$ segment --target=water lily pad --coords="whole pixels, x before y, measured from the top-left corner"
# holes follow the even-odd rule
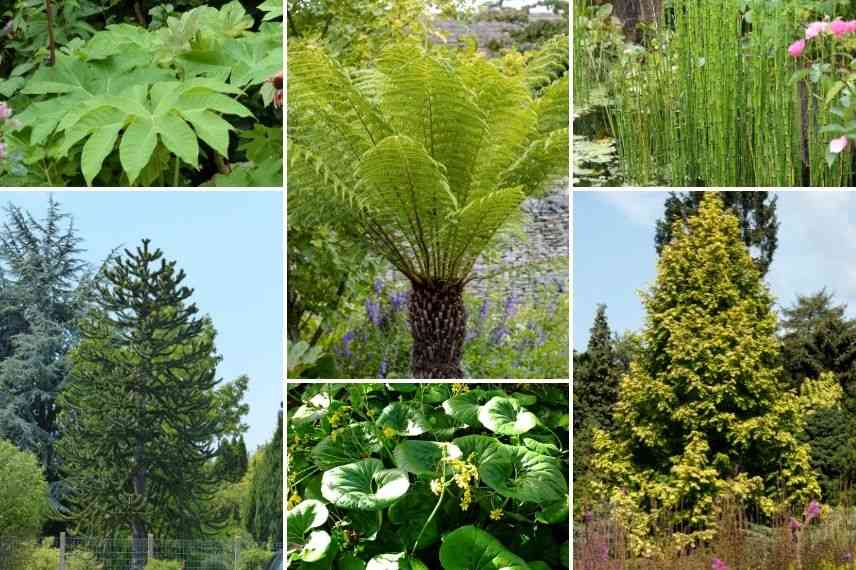
[[[369,457],[382,449],[382,445],[375,432],[374,426],[366,422],[360,422],[340,429],[321,440],[311,452],[312,459],[320,469],[328,469]]]
[[[499,444],[505,452],[500,460],[485,460],[478,468],[482,480],[501,495],[522,501],[546,504],[558,501],[567,495],[568,485],[556,459],[530,451],[524,447]]]
[[[329,514],[325,505],[319,501],[306,499],[287,512],[287,524],[288,530],[287,543],[287,553],[290,557],[308,562],[312,562],[322,559],[327,551],[331,540],[330,535],[325,531],[311,531],[311,529],[319,527],[326,522]]]
[[[381,428],[392,428],[398,435],[409,436],[417,436],[422,434],[430,429],[427,421],[420,411],[413,406],[400,402],[396,402],[386,406],[381,413],[376,422],[376,425]]]
[[[372,511],[380,510],[392,504],[406,493],[409,487],[409,479],[406,472],[395,469],[384,469],[381,461],[376,459],[367,459],[338,467],[325,472],[322,478],[322,494],[325,499],[341,508]]]
[[[413,474],[431,474],[437,472],[439,463],[444,457],[455,458],[461,458],[462,452],[456,445],[449,443],[415,440],[406,440],[399,443],[393,451],[394,462],[398,468]]]
[[[473,526],[463,526],[446,535],[439,553],[441,563],[444,570],[529,570],[526,562],[507,549],[501,542],[485,531]]]
[[[505,435],[518,435],[527,432],[536,426],[538,421],[536,416],[521,406],[516,399],[507,397],[495,397],[479,408],[478,417],[479,421],[487,428],[493,432]]]

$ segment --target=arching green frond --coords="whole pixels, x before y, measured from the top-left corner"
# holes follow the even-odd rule
[[[386,138],[364,155],[356,173],[357,181],[356,193],[365,201],[370,219],[387,233],[394,232],[404,238],[410,251],[424,275],[435,275],[443,249],[442,238],[447,216],[457,209],[457,201],[451,191],[442,166],[430,156],[422,145],[406,136],[399,135]]]
[[[289,166],[288,173],[289,178],[298,181],[297,185],[300,192],[321,197],[329,203],[332,198],[354,209],[361,209],[366,205],[353,190],[352,186],[342,181],[335,171],[335,164],[328,163],[322,156],[294,141],[288,140],[287,146]]]
[[[569,166],[569,129],[565,128],[550,132],[542,138],[538,138],[532,141],[522,156],[517,160],[513,166],[504,173],[501,183],[510,186],[514,185],[523,187],[526,195],[536,195],[543,192],[567,175]]]
[[[339,159],[355,165],[364,152],[391,133],[378,111],[354,85],[346,72],[335,63],[321,47],[309,42],[295,42],[289,44],[288,65],[289,108],[296,110],[301,119],[290,131],[291,138],[301,138],[312,144],[314,150],[320,153],[314,146],[323,141]]]
[[[520,187],[513,187],[494,191],[468,204],[457,213],[456,233],[457,237],[454,244],[449,244],[455,249],[450,257],[452,275],[468,275],[478,257],[487,246],[495,234],[509,218],[517,211],[525,197]]]
[[[561,77],[566,76],[570,68],[569,45],[568,35],[560,35],[550,39],[540,50],[527,66],[527,84],[534,92],[539,92]]]
[[[477,200],[496,189],[502,172],[510,166],[523,151],[527,140],[537,119],[531,95],[527,87],[516,78],[506,76],[495,66],[488,61],[480,58],[461,67],[460,72],[463,81],[474,94],[476,103],[485,114],[487,126],[477,157],[471,200]]]
[[[564,77],[546,87],[542,92],[536,103],[538,121],[537,132],[543,134],[568,127],[570,118],[569,109],[569,76]]]
[[[422,145],[435,160],[444,165],[449,184],[459,201],[465,202],[471,185],[475,160],[487,126],[484,111],[476,105],[472,91],[464,84],[460,75],[450,63],[425,54],[420,47],[404,44],[387,49],[379,61],[378,67],[386,76],[381,99],[381,110],[395,131],[411,137]]]

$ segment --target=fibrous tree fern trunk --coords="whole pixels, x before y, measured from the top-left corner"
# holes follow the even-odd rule
[[[411,370],[414,378],[437,379],[462,378],[461,360],[466,331],[466,311],[463,299],[463,285],[455,283],[432,282],[427,284],[414,284],[409,305],[409,312],[413,342],[411,357]]]

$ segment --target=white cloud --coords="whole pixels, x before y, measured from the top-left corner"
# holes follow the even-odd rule
[[[663,207],[667,194],[663,192],[641,191],[599,191],[595,193],[600,200],[611,205],[620,211],[627,219],[635,224],[648,228],[655,227],[657,219],[663,214]]]

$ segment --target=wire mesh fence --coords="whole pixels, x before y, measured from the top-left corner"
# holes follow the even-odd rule
[[[203,540],[159,539],[150,535],[147,539],[75,537],[63,535],[56,537],[46,537],[38,540],[0,537],[0,570],[148,570],[147,566],[154,566],[158,570],[281,570],[281,562],[277,567],[277,553],[282,550],[282,543],[260,547],[251,541],[239,539],[215,539]]]

